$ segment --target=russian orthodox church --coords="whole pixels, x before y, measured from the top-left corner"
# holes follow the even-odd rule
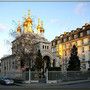
[[[45,31],[43,25],[43,21],[41,21],[39,17],[38,22],[36,29],[37,29],[37,30],[36,34],[35,32],[32,27],[33,27],[33,20],[32,20],[30,11],[29,10],[28,14],[27,18],[26,16],[24,22],[22,23],[19,22],[18,25],[17,30],[16,28],[17,35],[14,41],[12,41],[12,55],[9,56],[8,57],[13,59],[11,59],[7,60],[6,59],[8,58],[3,58],[2,61],[2,63],[6,61],[8,61],[8,62],[10,65],[7,66],[9,67],[13,66],[14,63],[14,65],[15,67],[9,70],[6,69],[8,67],[6,66],[3,64],[4,66],[2,67],[7,67],[4,69],[5,68],[1,69],[5,72],[11,71],[9,72],[16,71],[21,72],[26,71],[30,68],[34,68],[35,64],[36,55],[38,51],[39,50],[40,50],[42,57],[44,61],[44,68],[48,67],[46,66],[49,65],[50,68],[52,64],[52,58],[51,47],[51,43],[44,37],[44,33]],[[10,60],[12,60],[13,63],[13,64],[11,63],[9,63],[9,61]],[[25,57],[27,58],[30,57],[30,61],[29,59],[25,59]],[[29,54],[29,56],[25,56],[26,55]],[[12,57],[13,55],[13,58],[12,58]],[[49,64],[47,64],[48,62]]]

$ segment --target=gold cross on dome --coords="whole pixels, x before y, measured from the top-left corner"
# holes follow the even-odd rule
[[[43,28],[43,21],[41,21],[41,25]]]
[[[40,25],[40,18],[38,18],[38,25]]]
[[[28,17],[30,17],[30,10],[28,10]]]

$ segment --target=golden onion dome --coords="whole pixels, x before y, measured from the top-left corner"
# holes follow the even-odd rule
[[[18,25],[17,32],[21,32],[21,27],[19,26]]]
[[[37,30],[41,28],[41,26],[39,24],[37,27]]]
[[[23,24],[23,26],[27,26],[28,23],[25,21]]]
[[[44,32],[44,30],[41,26],[40,32]]]
[[[32,20],[29,16],[26,20],[27,23],[31,23],[32,25]]]

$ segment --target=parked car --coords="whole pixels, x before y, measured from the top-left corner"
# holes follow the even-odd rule
[[[7,85],[9,85],[14,84],[14,80],[10,78],[2,77],[0,79],[0,84]]]
[[[24,82],[24,80],[20,78],[13,78],[14,82],[15,83],[19,83],[23,84]]]

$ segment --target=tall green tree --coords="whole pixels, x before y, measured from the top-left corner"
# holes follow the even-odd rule
[[[69,63],[68,69],[67,67],[67,71],[80,71],[80,61],[78,56],[77,55],[77,48],[74,44],[73,47],[71,50],[71,54],[70,59],[68,65]]]
[[[43,71],[44,73],[44,62],[40,51],[39,49],[36,56],[35,67],[38,72],[38,76],[40,80],[44,75]],[[42,70],[42,71],[41,72],[41,70]]]
[[[35,66],[36,64],[36,69],[39,70],[43,69],[43,61],[42,56],[40,50],[38,50],[36,58]]]

